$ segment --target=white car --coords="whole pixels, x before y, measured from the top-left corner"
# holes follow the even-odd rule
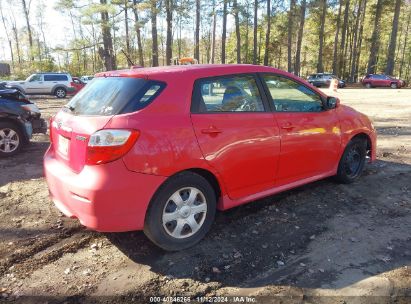
[[[95,76],[81,76],[80,80],[85,83],[87,83],[91,81],[94,77]]]
[[[11,81],[7,83],[7,87],[16,89],[20,91],[25,94],[32,95],[53,95],[59,98],[65,98],[67,94],[74,93],[75,89],[71,75],[67,73],[37,73],[31,75],[24,81]]]

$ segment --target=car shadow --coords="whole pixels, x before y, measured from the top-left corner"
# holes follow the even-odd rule
[[[215,223],[206,238],[193,247],[177,252],[166,252],[153,245],[141,232],[119,233],[106,233],[107,239],[129,258],[132,263],[148,265],[154,273],[174,278],[193,279],[201,282],[218,281],[222,287],[229,286],[253,288],[262,286],[287,284],[305,288],[320,288],[326,286],[335,286],[339,288],[350,285],[362,279],[411,263],[411,243],[404,234],[402,228],[411,226],[411,208],[409,178],[411,171],[411,166],[387,161],[379,161],[366,167],[363,178],[353,184],[347,185],[336,184],[331,178],[313,183],[222,212],[217,212]],[[379,195],[394,197],[408,206],[406,210],[380,197]],[[357,272],[356,276],[347,274],[342,281],[337,278],[351,268]],[[383,259],[388,255],[390,263]]]
[[[32,141],[17,154],[10,157],[0,159],[0,187],[11,182],[22,180],[35,179],[39,178],[43,176],[43,169],[42,165],[43,161],[43,157],[50,143],[43,138],[41,141]],[[46,137],[48,135],[35,135],[35,137]]]

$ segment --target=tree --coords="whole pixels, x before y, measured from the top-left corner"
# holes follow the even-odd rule
[[[241,62],[241,36],[240,32],[239,13],[239,9],[237,0],[233,0],[233,10],[235,19],[235,23],[236,41],[236,49],[237,63],[240,64]]]
[[[339,71],[337,75],[341,77],[345,76],[343,75],[342,74],[343,68],[345,64],[345,55],[344,57],[345,51],[344,53],[347,31],[348,23],[350,0],[345,0],[345,4],[344,15],[342,30],[342,34],[339,51],[339,58],[338,69]]]
[[[150,0],[150,10],[151,14],[150,16],[151,20],[152,40],[152,66],[157,67],[155,66],[159,66],[158,44],[157,25],[157,1],[153,0]]]
[[[33,48],[33,43],[32,34],[29,17],[29,8],[26,4],[26,2],[25,0],[21,0],[22,5],[25,18],[26,22],[27,28],[28,33],[30,50],[29,50],[31,61],[34,61]]]
[[[322,5],[321,6],[322,10],[320,23],[319,38],[319,45],[317,67],[317,72],[320,73],[324,72],[323,61],[323,53],[324,35],[325,21],[327,9],[327,0],[323,0],[321,1]]]
[[[0,0],[0,12],[2,20],[2,21],[7,38],[8,44],[9,44],[10,52],[12,62],[12,66],[14,69],[14,58],[12,42],[11,38],[11,34],[9,32],[7,24],[6,26],[6,21],[4,16],[2,7],[2,3]]]
[[[338,73],[338,45],[340,28],[341,20],[341,15],[343,3],[343,0],[340,0],[339,3],[339,8],[338,12],[336,28],[336,32],[334,40],[333,59],[333,66],[332,70],[334,75],[337,75]]]
[[[223,0],[223,19],[222,32],[221,51],[221,63],[224,64],[225,64],[226,58],[226,41],[227,23],[227,1],[229,0]]]
[[[254,13],[253,32],[253,64],[257,64],[257,39],[258,21],[258,0],[254,0]]]
[[[393,19],[391,36],[388,53],[387,63],[385,71],[385,74],[390,75],[392,75],[394,71],[394,62],[396,46],[397,39],[398,27],[400,12],[401,8],[402,0],[396,0],[395,5],[395,10]]]
[[[264,65],[267,66],[268,66],[269,62],[269,47],[270,43],[271,25],[271,1],[269,0],[267,0],[267,28],[265,42],[265,46]]]
[[[287,58],[288,66],[288,72],[292,72],[292,45],[293,25],[293,13],[296,2],[296,0],[290,0],[290,5],[288,17],[288,48],[287,46],[288,54],[288,60]]]
[[[124,0],[124,9],[125,21],[125,25],[126,43],[126,50],[128,57],[130,54],[130,41],[129,32],[128,15],[128,8],[129,2],[128,0]]]
[[[171,0],[165,0],[166,12],[167,31],[166,42],[166,65],[170,65],[172,60],[172,29],[173,9],[173,1]]]
[[[216,35],[216,5],[215,0],[213,0],[212,3],[212,35],[211,54],[211,64],[214,64],[215,58],[215,53]]]
[[[353,38],[353,45],[351,53],[352,54],[351,65],[350,81],[355,83],[356,77],[356,73],[357,67],[356,69],[357,60],[357,56],[359,49],[358,50],[359,38],[359,26],[361,18],[362,10],[363,4],[364,6],[364,2],[363,0],[359,0],[355,21],[355,26],[353,30],[354,35]]]
[[[135,21],[135,27],[137,39],[138,53],[139,62],[140,66],[144,66],[144,59],[142,43],[141,34],[141,28],[138,14],[137,1],[138,0],[133,0],[133,10]]]
[[[405,33],[405,39],[403,44],[402,55],[400,63],[400,69],[399,75],[400,79],[402,77],[403,69],[405,61],[406,48],[408,45],[409,34],[409,30],[411,22],[411,9],[408,15],[406,28]]]
[[[307,6],[306,0],[302,0],[301,7],[300,16],[300,20],[298,33],[296,50],[295,63],[294,68],[294,72],[296,75],[300,75],[301,65],[301,47],[303,38],[304,26],[305,22],[306,4]]]
[[[196,15],[195,38],[195,43],[194,58],[198,60],[199,62],[200,58],[200,16],[200,8],[201,10],[200,0],[196,0]]]
[[[104,61],[104,63],[106,70],[116,70],[116,58],[114,54],[113,45],[113,40],[111,34],[111,28],[110,24],[108,11],[107,0],[100,0],[101,8],[101,28],[103,40],[103,48],[100,47],[99,51],[100,55]]]
[[[384,0],[378,0],[376,6],[374,21],[374,26],[372,35],[371,40],[371,45],[367,69],[367,74],[373,74],[376,72],[377,60],[379,52],[380,44],[380,23]]]

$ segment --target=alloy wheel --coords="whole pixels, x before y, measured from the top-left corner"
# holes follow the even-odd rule
[[[56,96],[59,98],[64,98],[66,94],[64,90],[62,89],[58,89],[56,92]]]
[[[4,153],[11,153],[15,151],[19,146],[20,142],[20,139],[18,134],[15,130],[8,128],[2,128],[4,129],[0,129],[0,151]]]

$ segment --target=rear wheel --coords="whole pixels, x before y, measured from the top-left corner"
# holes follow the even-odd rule
[[[0,157],[5,157],[14,155],[18,153],[21,149],[23,145],[23,137],[21,132],[19,128],[15,124],[8,122],[0,122]]]
[[[65,98],[66,96],[66,89],[61,87],[60,87],[56,89],[55,92],[55,96],[58,98]]]
[[[213,189],[209,182],[200,175],[190,172],[184,172],[173,177],[164,183],[152,199],[146,215],[144,231],[147,237],[154,243],[165,250],[172,251],[181,250],[192,246],[201,240],[209,230],[214,219],[216,207],[216,197]]]
[[[397,89],[398,85],[397,87],[397,83],[391,83],[390,87],[393,89]]]
[[[371,84],[370,83],[366,83],[365,86],[367,88],[372,88]]]
[[[360,177],[363,171],[365,165],[366,153],[366,141],[361,138],[353,138],[348,144],[340,160],[336,177],[339,182],[348,184],[353,182]]]

